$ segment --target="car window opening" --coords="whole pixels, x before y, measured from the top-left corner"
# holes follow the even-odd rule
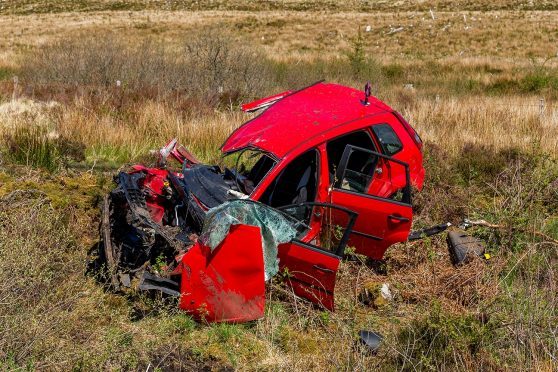
[[[328,142],[326,147],[328,159],[328,166],[330,178],[330,185],[334,182],[335,173],[347,144],[362,148],[375,151],[376,149],[370,135],[365,130],[361,130],[340,137]],[[358,164],[354,164],[352,168],[348,166],[348,169],[357,169]],[[365,166],[365,164],[361,164],[361,168]]]
[[[372,126],[372,129],[378,140],[383,151],[386,155],[391,156],[397,153],[402,150],[403,146],[400,140],[397,135],[389,124],[380,124]]]
[[[317,175],[318,153],[315,149],[312,149],[290,162],[268,187],[260,199],[261,202],[275,208],[292,204],[297,204],[314,201],[316,196],[317,182]]]
[[[266,153],[258,150],[250,149],[245,149],[227,155],[222,159],[225,164],[224,173],[225,179],[234,181],[233,186],[241,192],[245,194],[249,195],[273,167],[277,162]]]
[[[348,162],[341,180],[340,185],[342,189],[353,191],[361,193],[365,193],[373,177],[373,172],[378,162],[378,158],[376,155],[366,152],[354,149],[349,156]]]

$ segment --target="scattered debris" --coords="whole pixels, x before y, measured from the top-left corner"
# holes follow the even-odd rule
[[[374,281],[370,281],[365,283],[361,292],[359,296],[360,301],[364,304],[378,308],[382,307],[386,305],[393,300],[393,295],[389,287],[389,283],[379,283]]]
[[[376,353],[378,350],[383,340],[383,336],[380,334],[372,331],[362,330],[359,333],[359,338],[361,343],[367,347],[368,347],[371,353]]]
[[[408,238],[409,241],[418,240],[420,239],[438,234],[444,231],[452,225],[452,224],[448,222],[446,223],[437,225],[419,230],[411,231]]]
[[[450,231],[447,237],[448,247],[453,265],[461,265],[469,262],[475,256],[484,257],[485,248],[481,240],[472,236],[461,230],[454,231]]]
[[[517,230],[530,233],[546,241],[558,244],[558,240],[553,238],[550,236],[540,231],[534,230],[529,229],[528,231],[517,227],[490,223],[484,220],[474,220],[464,219],[462,223],[458,226],[462,229],[465,230],[473,226],[480,226],[495,229],[506,229],[508,228],[513,230]]]
[[[390,35],[401,32],[405,29],[404,28],[402,25],[401,27],[397,27],[397,28],[390,27],[390,29],[386,34],[386,35]]]
[[[380,291],[381,297],[388,301],[392,301],[393,300],[393,296],[389,288],[389,284],[385,283],[383,283],[381,288]]]

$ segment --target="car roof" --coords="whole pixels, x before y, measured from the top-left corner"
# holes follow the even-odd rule
[[[393,111],[390,107],[375,97],[369,97],[369,105],[363,103],[365,98],[364,91],[336,84],[319,82],[288,95],[274,103],[259,115],[235,130],[224,143],[221,149],[225,154],[249,147],[261,149],[272,154],[278,158],[282,158],[290,151],[308,140],[329,130],[337,127],[342,131],[343,125],[348,125],[355,120],[369,116]],[[339,131],[335,131],[335,136],[340,135]]]

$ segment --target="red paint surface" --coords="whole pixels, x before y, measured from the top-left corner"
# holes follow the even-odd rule
[[[388,247],[398,242],[402,242],[406,241],[411,227],[413,214],[411,206],[393,202],[387,199],[373,198],[366,195],[360,195],[342,190],[333,189],[331,193],[331,200],[332,204],[343,206],[358,213],[358,216],[347,246],[354,246],[357,253],[365,255],[373,259],[382,259],[385,252]],[[407,218],[408,222],[397,221],[388,217],[391,215]],[[334,223],[343,226],[345,217],[339,215]],[[359,235],[358,232],[376,237],[376,239]]]
[[[280,270],[288,270],[287,282],[292,288],[295,294],[329,310],[334,310],[334,291],[337,272],[340,260],[340,257],[334,255],[316,248],[312,248],[296,242],[290,242],[279,246],[278,251]]]
[[[212,252],[206,247],[197,242],[182,258],[182,271],[180,308],[193,315],[196,319],[211,322],[244,322],[262,318],[264,314],[265,292],[264,266],[260,231],[258,227],[242,225],[231,226],[230,232],[223,242]]]
[[[293,92],[289,90],[272,96],[267,97],[242,105],[242,110],[246,112],[253,112],[266,107],[283,98],[292,93]]]
[[[133,168],[135,172],[141,172],[145,173],[145,177],[139,181],[139,188],[145,191],[145,196],[147,208],[150,213],[152,220],[160,224],[161,224],[165,211],[164,204],[166,201],[165,193],[164,189],[166,184],[168,187],[168,172],[166,169],[154,168],[149,168],[139,165],[135,165]]]

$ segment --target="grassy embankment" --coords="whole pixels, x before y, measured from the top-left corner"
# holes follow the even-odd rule
[[[502,4],[498,11],[486,13],[435,13],[408,8],[406,13],[327,13],[235,12],[223,21],[220,11],[196,13],[137,12],[65,13],[58,15],[4,15],[0,22],[9,32],[0,37],[0,137],[2,141],[0,199],[0,362],[3,368],[86,369],[97,367],[116,369],[231,367],[251,369],[474,369],[555,369],[558,350],[557,245],[535,235],[534,230],[558,239],[558,167],[557,162],[558,114],[555,103],[558,75],[548,42],[554,35],[541,21],[554,21],[554,13],[508,12]],[[265,320],[246,325],[199,325],[170,306],[147,299],[130,299],[106,292],[85,273],[87,251],[95,242],[100,197],[110,188],[110,170],[132,161],[151,161],[148,152],[176,136],[205,161],[218,161],[218,148],[228,133],[251,116],[239,113],[238,102],[306,84],[322,78],[359,87],[371,79],[376,94],[403,113],[425,139],[427,186],[416,199],[416,227],[471,216],[504,225],[499,231],[479,228],[473,232],[486,240],[493,259],[456,269],[450,265],[443,237],[394,246],[388,252],[384,271],[351,261],[342,263],[335,313],[321,312],[284,294],[276,284],[271,286]],[[394,302],[376,309],[358,302],[359,289],[388,281],[395,294]],[[386,336],[386,343],[377,356],[370,356],[354,344],[359,329],[375,329]],[[357,41],[355,25],[363,25],[362,39]],[[194,31],[202,25],[212,27],[212,31]],[[215,64],[214,51],[223,51]]]

